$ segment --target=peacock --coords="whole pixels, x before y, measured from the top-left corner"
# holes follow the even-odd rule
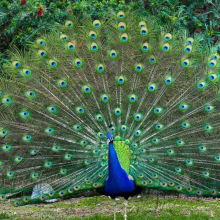
[[[57,24],[53,31],[43,33],[36,41],[32,42],[22,51],[13,46],[9,52],[10,57],[4,65],[0,82],[0,200],[17,197],[11,204],[18,206],[47,201],[55,201],[59,198],[67,198],[95,189],[102,194],[115,198],[119,196],[127,198],[147,188],[200,196],[220,197],[220,94],[219,89],[220,73],[219,54],[214,46],[209,46],[197,36],[190,37],[187,31],[160,25],[156,17],[152,16],[142,17],[130,11],[122,12],[107,11],[100,21],[88,16],[72,16],[63,24]]]

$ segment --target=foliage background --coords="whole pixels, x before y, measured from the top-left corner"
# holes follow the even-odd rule
[[[137,11],[141,15],[154,14],[162,24],[171,25],[176,28],[183,29],[188,29],[191,35],[198,34],[208,45],[219,43],[220,31],[220,0],[138,0],[134,1],[128,0],[67,0],[60,1],[54,0],[0,0],[0,63],[2,64],[7,57],[6,50],[9,49],[12,44],[16,44],[20,48],[25,47],[28,41],[33,41],[42,31],[52,29],[55,25],[56,22],[63,23],[67,20],[70,13],[77,14],[77,13],[90,14],[94,19],[101,17],[104,12],[110,8],[115,11],[124,10],[128,9]]]

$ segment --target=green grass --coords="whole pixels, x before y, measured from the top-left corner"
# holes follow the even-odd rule
[[[9,215],[6,213],[0,213],[0,219],[10,219],[10,215]]]
[[[8,201],[0,203],[0,219],[59,219],[78,220],[82,219],[91,220],[112,220],[114,217],[114,213],[116,213],[116,220],[124,219],[123,215],[125,210],[124,199],[120,197],[115,205],[115,201],[104,196],[95,196],[93,197],[85,197],[73,198],[65,200],[60,200],[55,203],[39,204],[30,205],[19,207],[13,207]],[[174,220],[178,219],[182,220],[189,219],[199,220],[214,219],[220,219],[220,203],[219,199],[213,199],[190,197],[183,196],[180,198],[176,196],[152,196],[147,197],[142,195],[141,199],[134,197],[129,200],[126,207],[127,211],[127,219],[141,220],[145,219],[150,220],[156,219],[161,220]]]

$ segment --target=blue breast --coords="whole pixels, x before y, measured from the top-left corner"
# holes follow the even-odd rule
[[[109,146],[109,157],[108,164],[109,176],[104,188],[105,193],[111,196],[118,196],[131,193],[135,191],[135,186],[134,181],[130,180],[129,181],[128,175],[124,169],[121,166],[118,159],[117,154],[114,148],[113,143],[110,143]]]

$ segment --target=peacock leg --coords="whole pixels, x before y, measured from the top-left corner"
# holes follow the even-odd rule
[[[117,201],[114,199],[112,203],[112,204],[114,208],[114,220],[116,220],[116,216],[117,208]]]
[[[124,220],[127,220],[127,211],[128,201],[126,200],[123,202],[124,206]]]

